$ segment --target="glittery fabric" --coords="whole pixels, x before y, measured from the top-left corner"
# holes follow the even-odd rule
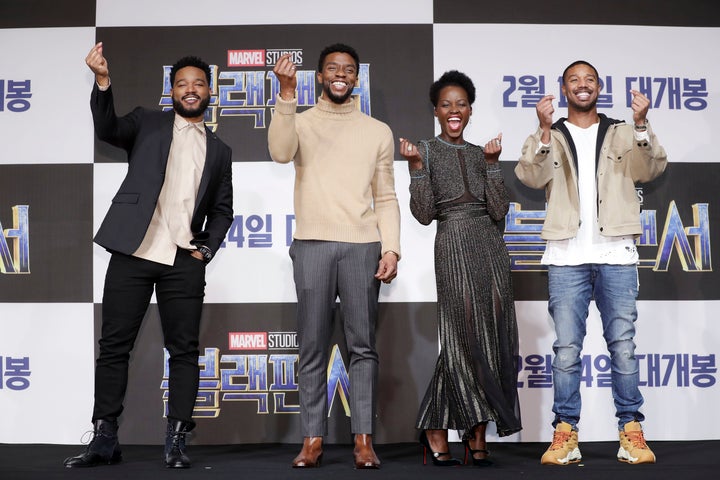
[[[507,211],[509,202],[499,165],[485,163],[482,148],[469,144],[459,146],[448,144],[437,138],[424,142],[419,146],[425,167],[411,172],[411,212],[422,224],[438,219],[435,247],[435,270],[437,289],[441,352],[418,414],[417,429],[453,429],[468,430],[479,423],[487,421],[496,422],[498,436],[510,435],[521,429],[517,382],[518,336],[513,297],[509,255],[497,224]]]

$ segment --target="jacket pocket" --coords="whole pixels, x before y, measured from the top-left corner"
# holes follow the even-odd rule
[[[566,168],[565,166],[568,162],[568,158],[566,154],[562,154],[558,155],[552,155],[549,159],[552,163],[552,167],[555,169],[562,169]]]
[[[609,151],[608,156],[609,160],[615,163],[621,163],[628,160],[632,154],[632,148],[616,148],[618,149],[613,149]]]
[[[133,193],[117,193],[112,200],[112,203],[137,204],[139,199],[139,194]]]

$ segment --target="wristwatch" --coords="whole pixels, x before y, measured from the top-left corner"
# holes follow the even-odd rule
[[[645,119],[642,124],[634,124],[634,127],[635,131],[639,132],[643,132],[647,130],[648,121],[649,120]]]
[[[206,263],[210,262],[213,257],[213,253],[211,249],[208,247],[204,245],[200,245],[197,247],[197,251],[198,251],[202,254],[203,258]]]

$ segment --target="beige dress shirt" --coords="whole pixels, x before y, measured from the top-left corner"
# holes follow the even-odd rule
[[[133,255],[145,259],[168,265],[173,265],[178,247],[190,250],[197,248],[189,242],[194,238],[190,226],[206,156],[206,134],[203,122],[191,123],[176,113],[173,128],[173,135],[163,184],[153,216],[142,243]]]

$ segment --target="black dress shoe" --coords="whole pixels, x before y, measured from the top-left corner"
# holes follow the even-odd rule
[[[168,421],[165,448],[165,464],[167,468],[189,468],[191,465],[190,460],[186,453],[186,447],[185,438],[187,433],[195,426],[192,423],[175,420]]]
[[[109,458],[103,455],[93,452],[88,449],[87,451],[80,455],[66,458],[64,462],[65,467],[70,468],[74,468],[91,467],[103,465],[110,465],[118,463],[122,461],[122,455],[119,449],[114,450]]]
[[[117,432],[117,423],[105,420],[96,420],[94,424],[93,437],[91,441],[88,445],[85,452],[77,456],[66,458],[63,465],[68,468],[73,468],[92,467],[102,465],[109,465],[118,463],[122,460],[122,456],[118,441]]]

